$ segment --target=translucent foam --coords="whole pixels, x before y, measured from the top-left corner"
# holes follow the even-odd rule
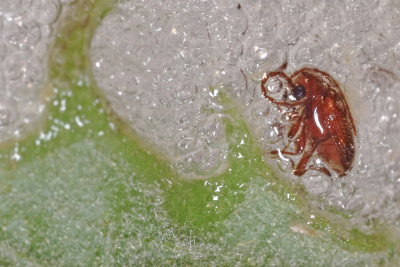
[[[399,67],[396,62],[400,59],[400,32],[398,16],[399,4],[395,1],[357,1],[351,0],[334,3],[307,1],[272,1],[267,5],[254,1],[241,1],[240,5],[230,1],[217,0],[213,1],[166,1],[161,4],[155,1],[124,1],[106,16],[93,38],[90,52],[95,79],[116,113],[136,131],[164,153],[182,174],[192,177],[206,177],[225,171],[228,142],[224,136],[227,116],[223,112],[229,106],[223,97],[228,96],[243,114],[255,139],[265,151],[281,149],[291,144],[286,136],[294,109],[278,109],[261,95],[260,81],[265,73],[275,70],[287,62],[287,75],[303,67],[317,68],[328,73],[339,82],[355,119],[357,128],[356,157],[351,172],[344,177],[326,177],[323,173],[308,171],[301,179],[291,173],[301,156],[290,156],[279,159],[265,159],[273,165],[280,176],[302,185],[321,208],[338,210],[349,215],[354,222],[366,227],[381,222],[398,223],[400,216],[399,200],[400,184],[400,148],[397,140],[399,129]],[[285,80],[273,79],[266,85],[270,95],[279,100],[288,89]],[[309,161],[316,165],[324,164],[317,156]]]
[[[5,0],[0,2],[0,25],[1,29],[0,46],[0,142],[18,138],[25,135],[37,125],[38,120],[42,117],[44,108],[44,88],[43,84],[46,77],[46,64],[49,45],[54,36],[49,33],[54,26],[54,23],[59,15],[61,4],[58,0],[15,0],[7,1]]]

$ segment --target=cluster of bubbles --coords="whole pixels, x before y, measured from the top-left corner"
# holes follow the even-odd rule
[[[400,148],[396,136],[400,130],[399,111],[399,65],[395,62],[400,59],[400,4],[393,0],[348,0],[336,2],[292,0],[268,2],[245,0],[239,2],[222,0],[198,0],[132,1],[121,2],[105,18],[93,38],[90,52],[94,77],[115,112],[139,134],[164,151],[182,173],[202,178],[224,170],[228,143],[225,136],[226,123],[231,119],[222,113],[234,103],[243,114],[256,139],[264,150],[269,151],[290,146],[286,137],[295,108],[279,109],[262,96],[260,86],[262,75],[278,68],[287,62],[286,74],[290,74],[304,67],[317,68],[328,73],[340,84],[355,119],[358,133],[356,139],[356,158],[351,172],[344,177],[328,177],[321,172],[309,171],[299,178],[291,173],[300,156],[268,159],[286,177],[304,186],[315,203],[325,209],[334,209],[346,213],[357,223],[366,227],[385,221],[397,224],[400,220],[400,166]],[[266,86],[271,97],[280,100],[288,89],[284,81],[271,78]],[[315,164],[323,164],[317,156],[309,160]]]
[[[58,0],[4,0],[0,2],[0,47],[0,142],[12,139],[18,138],[30,131],[41,117],[44,109],[43,84],[46,75],[45,64],[45,58],[48,53],[49,44],[53,36],[52,33],[55,22],[59,15],[62,3]]]
[[[210,38],[206,22],[200,14],[185,12],[166,15],[163,4],[144,3],[139,5],[134,1],[128,1],[112,12],[105,18],[93,38],[90,52],[93,66],[93,72],[98,85],[104,93],[114,111],[140,135],[148,139],[169,158],[179,171],[187,177],[206,177],[225,170],[228,145],[226,138],[225,129],[231,118],[221,113],[223,106],[213,100],[224,85],[232,86],[239,91],[243,89],[246,82],[244,74],[237,68],[227,66],[223,69],[210,69],[210,79],[204,79],[205,62],[212,58]],[[213,93],[209,90],[210,85],[214,87]],[[237,81],[239,74],[241,79]]]

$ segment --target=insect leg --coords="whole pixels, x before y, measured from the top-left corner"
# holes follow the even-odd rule
[[[285,149],[279,151],[277,150],[276,150],[269,152],[273,155],[279,155],[280,152],[280,154],[291,155],[297,155],[300,153],[294,152],[289,152],[285,151],[287,147],[283,148]]]
[[[296,170],[293,170],[294,175],[298,176],[302,176],[308,169],[306,169],[307,164],[309,160],[314,152],[317,146],[317,142],[314,141],[309,149],[306,149],[303,155],[295,169]]]
[[[306,133],[304,129],[304,127],[301,131],[300,137],[297,139],[296,148],[296,152],[297,154],[301,154],[304,150],[306,146],[307,139],[306,137]]]
[[[297,120],[291,127],[287,135],[287,136],[289,139],[293,139],[302,129],[302,120],[301,118]]]
[[[311,170],[316,170],[323,173],[328,176],[331,177],[331,173],[327,168],[323,167],[310,167]]]
[[[285,150],[289,148],[287,147],[286,147],[280,151],[276,150],[269,152],[273,155],[278,155],[279,153],[287,155],[296,155],[301,154],[304,149],[306,143],[306,139],[305,132],[303,127],[301,118],[300,118],[291,127],[287,136],[290,139],[292,139],[300,133],[300,137],[297,140],[296,147],[296,151],[294,152],[288,152]]]

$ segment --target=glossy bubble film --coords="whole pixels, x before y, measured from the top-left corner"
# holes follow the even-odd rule
[[[384,222],[397,225],[400,217],[399,199],[400,189],[400,149],[398,139],[400,128],[399,82],[400,34],[399,3],[395,1],[363,1],[351,0],[330,2],[326,1],[243,1],[239,3],[221,0],[195,1],[166,1],[160,3],[153,1],[123,1],[105,16],[93,37],[90,51],[93,73],[98,86],[109,102],[113,111],[137,133],[164,154],[181,174],[190,178],[205,178],[223,172],[227,167],[228,141],[226,137],[227,125],[233,120],[223,112],[233,106],[243,115],[254,138],[266,154],[265,161],[275,167],[276,174],[304,188],[313,203],[321,208],[345,213],[356,223],[366,228]],[[328,73],[339,83],[349,105],[356,124],[356,155],[352,170],[344,177],[328,177],[319,171],[310,171],[300,178],[291,173],[300,156],[291,156],[272,159],[267,152],[292,146],[286,136],[294,109],[278,109],[262,96],[260,82],[264,74],[277,69],[285,63],[289,64],[285,71],[288,75],[304,67],[317,68]],[[38,40],[33,30],[24,38],[3,37],[7,47],[20,50]],[[269,80],[266,86],[270,95],[279,101],[288,90],[286,82],[277,78]],[[38,24],[24,21],[23,33]],[[309,161],[315,165],[324,165],[318,156]],[[6,59],[7,64],[19,64],[17,59]],[[36,65],[34,59],[23,64]],[[21,77],[16,70],[11,77]]]
[[[0,95],[0,144],[10,139],[17,139],[25,135],[36,127],[45,110],[46,95],[44,83],[47,76],[46,64],[48,52],[54,36],[52,33],[55,27],[55,23],[60,14],[62,3],[58,0],[21,0],[5,1],[0,2]]]

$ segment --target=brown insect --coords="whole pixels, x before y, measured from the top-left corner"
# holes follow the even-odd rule
[[[311,169],[317,170],[331,176],[330,171],[325,167],[312,165],[308,166],[309,160],[315,155],[341,177],[352,168],[355,154],[355,146],[354,142],[356,134],[356,130],[354,124],[348,105],[342,92],[337,82],[328,74],[317,69],[303,68],[289,77],[282,71],[272,72],[264,76],[261,83],[261,87],[264,97],[277,106],[282,106],[294,108],[295,112],[291,119],[293,123],[289,129],[287,135],[288,139],[294,143],[295,147],[293,152],[286,151],[288,147],[271,153],[282,157],[282,154],[293,155],[303,154],[301,158],[292,172],[299,177]],[[276,76],[286,79],[290,92],[283,95],[283,101],[279,102],[273,98],[267,95],[267,91],[265,85],[270,78]]]

